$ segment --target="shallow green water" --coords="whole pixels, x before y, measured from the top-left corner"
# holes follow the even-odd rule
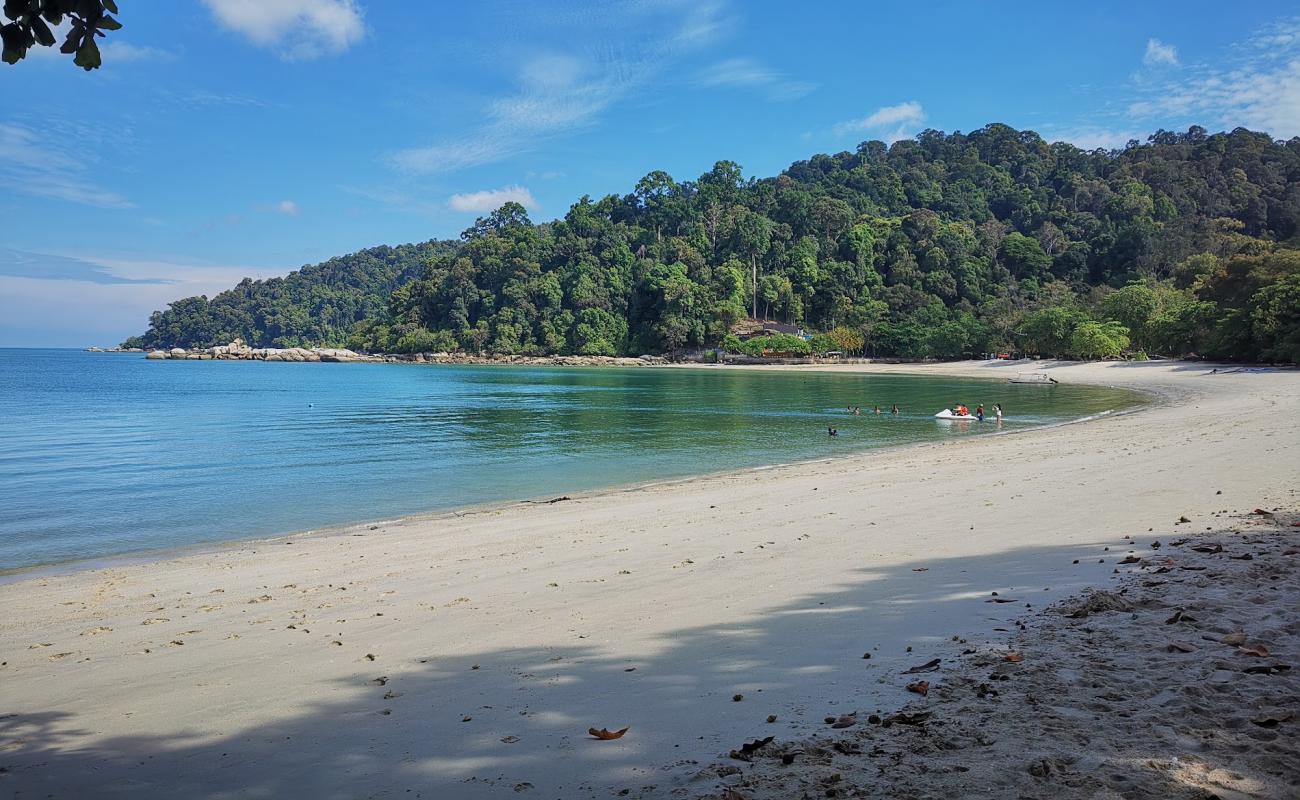
[[[995,423],[942,423],[931,415],[955,402],[1005,406],[1004,430],[1049,424],[1131,406],[1140,400],[1130,393],[1105,388],[1020,386],[998,381],[766,371],[488,367],[146,361],[136,354],[93,354],[63,350],[0,350],[0,569],[274,534],[477,504],[557,495],[568,492],[842,454],[877,447],[995,433]],[[903,414],[870,414],[875,404],[887,411],[896,402]],[[850,404],[864,407],[860,418],[845,412]]]

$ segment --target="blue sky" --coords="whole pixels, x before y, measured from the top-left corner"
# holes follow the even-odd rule
[[[422,3],[391,0],[119,0],[124,28],[106,40],[103,69],[88,74],[49,51],[0,72],[0,346],[113,344],[145,327],[148,312],[182,296],[220,291],[245,276],[268,277],[363,247],[453,236],[508,198],[525,203],[536,221],[561,216],[578,196],[628,192],[638,177],[659,168],[682,180],[696,177],[721,158],[738,161],[749,175],[767,176],[812,153],[850,150],[865,138],[898,139],[928,128],[969,131],[996,120],[1089,147],[1116,147],[1160,129],[1252,127],[1286,139],[1300,134],[1300,15],[1290,3],[1154,2],[1041,3],[907,2],[782,3],[698,0]]]

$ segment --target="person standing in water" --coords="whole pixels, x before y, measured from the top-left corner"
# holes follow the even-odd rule
[[[898,404],[893,404],[892,409],[890,413],[896,415],[900,414],[900,410]]]
[[[985,412],[983,405],[979,404],[976,410],[976,414],[978,421],[982,422],[984,420]]]
[[[994,412],[996,421],[1000,423],[1003,418],[1003,412],[1002,408],[1000,404],[994,404]]]

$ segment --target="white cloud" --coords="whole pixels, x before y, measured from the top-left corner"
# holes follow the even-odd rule
[[[916,101],[908,101],[892,106],[881,107],[864,118],[842,122],[834,126],[834,134],[841,137],[851,134],[866,132],[874,132],[890,143],[913,136],[918,127],[926,121],[926,115],[921,104]]]
[[[1134,120],[1171,127],[1193,124],[1231,129],[1240,126],[1267,132],[1276,137],[1287,138],[1300,134],[1300,20],[1274,24],[1251,39],[1244,48],[1236,48],[1238,56],[1224,65],[1198,67],[1185,76],[1146,87],[1128,106],[1127,113]]]
[[[687,0],[683,5],[687,8],[687,12],[673,39],[675,43],[690,47],[708,44],[726,35],[736,25],[736,19],[729,11],[727,4],[722,0],[706,0],[702,2]]]
[[[1164,65],[1179,66],[1179,60],[1177,50],[1175,46],[1161,41],[1155,38],[1150,38],[1147,43],[1144,58],[1144,63],[1149,66]]]
[[[1100,149],[1108,150],[1123,149],[1130,140],[1144,141],[1149,134],[1137,132],[1085,126],[1081,128],[1065,130],[1054,133],[1044,134],[1044,138],[1053,142],[1062,141],[1072,144],[1081,149],[1089,151]]]
[[[415,174],[445,173],[494,162],[532,148],[538,138],[591,125],[612,103],[624,97],[639,78],[617,63],[592,66],[568,55],[546,55],[525,63],[517,74],[520,87],[515,94],[492,101],[488,108],[488,122],[470,137],[402,150],[388,156],[389,163],[400,170]]]
[[[286,199],[278,202],[274,207],[275,212],[283,215],[292,216],[298,216],[301,210],[297,203],[291,200]]]
[[[104,209],[127,209],[135,207],[126,197],[99,186],[88,173],[90,165],[85,161],[45,146],[46,137],[39,136],[32,129],[16,124],[0,123],[0,181],[12,191],[34,196],[60,200]]]
[[[97,266],[106,274],[122,278],[125,282],[107,282],[93,275],[87,280],[0,275],[0,344],[24,346],[62,346],[115,345],[129,335],[140,333],[147,327],[149,314],[180,298],[200,294],[211,296],[238,283],[243,277],[266,278],[287,273],[289,269],[271,269],[243,266],[198,265],[173,261],[106,258],[68,252],[62,256]]]
[[[659,76],[672,59],[692,53],[730,33],[736,23],[727,0],[625,0],[591,13],[565,14],[563,5],[542,4],[538,12],[547,24],[564,21],[564,36],[581,43],[583,58],[566,52],[537,55],[517,66],[515,92],[485,102],[484,123],[467,135],[438,140],[428,145],[405,148],[386,154],[383,159],[394,169],[413,175],[447,173],[504,160],[533,150],[550,137],[595,125],[607,110]],[[637,30],[638,36],[631,45],[624,41],[627,29]]]
[[[539,207],[528,188],[517,185],[511,185],[499,189],[455,194],[449,198],[448,204],[452,210],[459,212],[486,213],[497,209],[507,202],[516,202],[531,210]]]
[[[355,0],[202,0],[219,23],[259,46],[277,50],[281,58],[287,60],[305,60],[343,52],[361,39],[365,31],[362,12]]]
[[[790,80],[781,73],[748,58],[734,58],[719,62],[699,73],[696,79],[697,85],[708,87],[748,88],[763,91],[770,100],[793,100],[807,95],[817,87],[813,83]]]
[[[106,41],[100,47],[104,63],[108,64],[143,61],[171,61],[176,59],[177,55],[170,51],[146,45],[133,45],[128,42],[116,41]]]

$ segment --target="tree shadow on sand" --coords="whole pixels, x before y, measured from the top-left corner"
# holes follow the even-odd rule
[[[410,636],[429,639],[427,655],[402,665],[379,660],[343,682],[346,700],[304,701],[297,714],[222,735],[160,736],[149,733],[90,740],[74,712],[0,715],[0,792],[15,797],[247,798],[294,797],[609,797],[626,788],[634,796],[672,796],[672,789],[705,790],[708,784],[687,782],[699,767],[756,735],[788,740],[823,731],[826,713],[896,709],[908,700],[901,669],[936,657],[951,665],[963,649],[996,647],[1023,615],[1112,573],[1112,554],[1099,552],[1108,543],[1028,548],[975,557],[925,560],[886,568],[858,570],[858,579],[766,608],[754,608],[747,623],[683,628],[663,638],[658,654],[633,661],[583,639],[542,649],[488,651],[452,658],[438,656],[436,624],[411,625]],[[585,733],[590,726],[632,729],[619,741],[595,742]],[[297,694],[310,698],[311,674],[284,675]]]

